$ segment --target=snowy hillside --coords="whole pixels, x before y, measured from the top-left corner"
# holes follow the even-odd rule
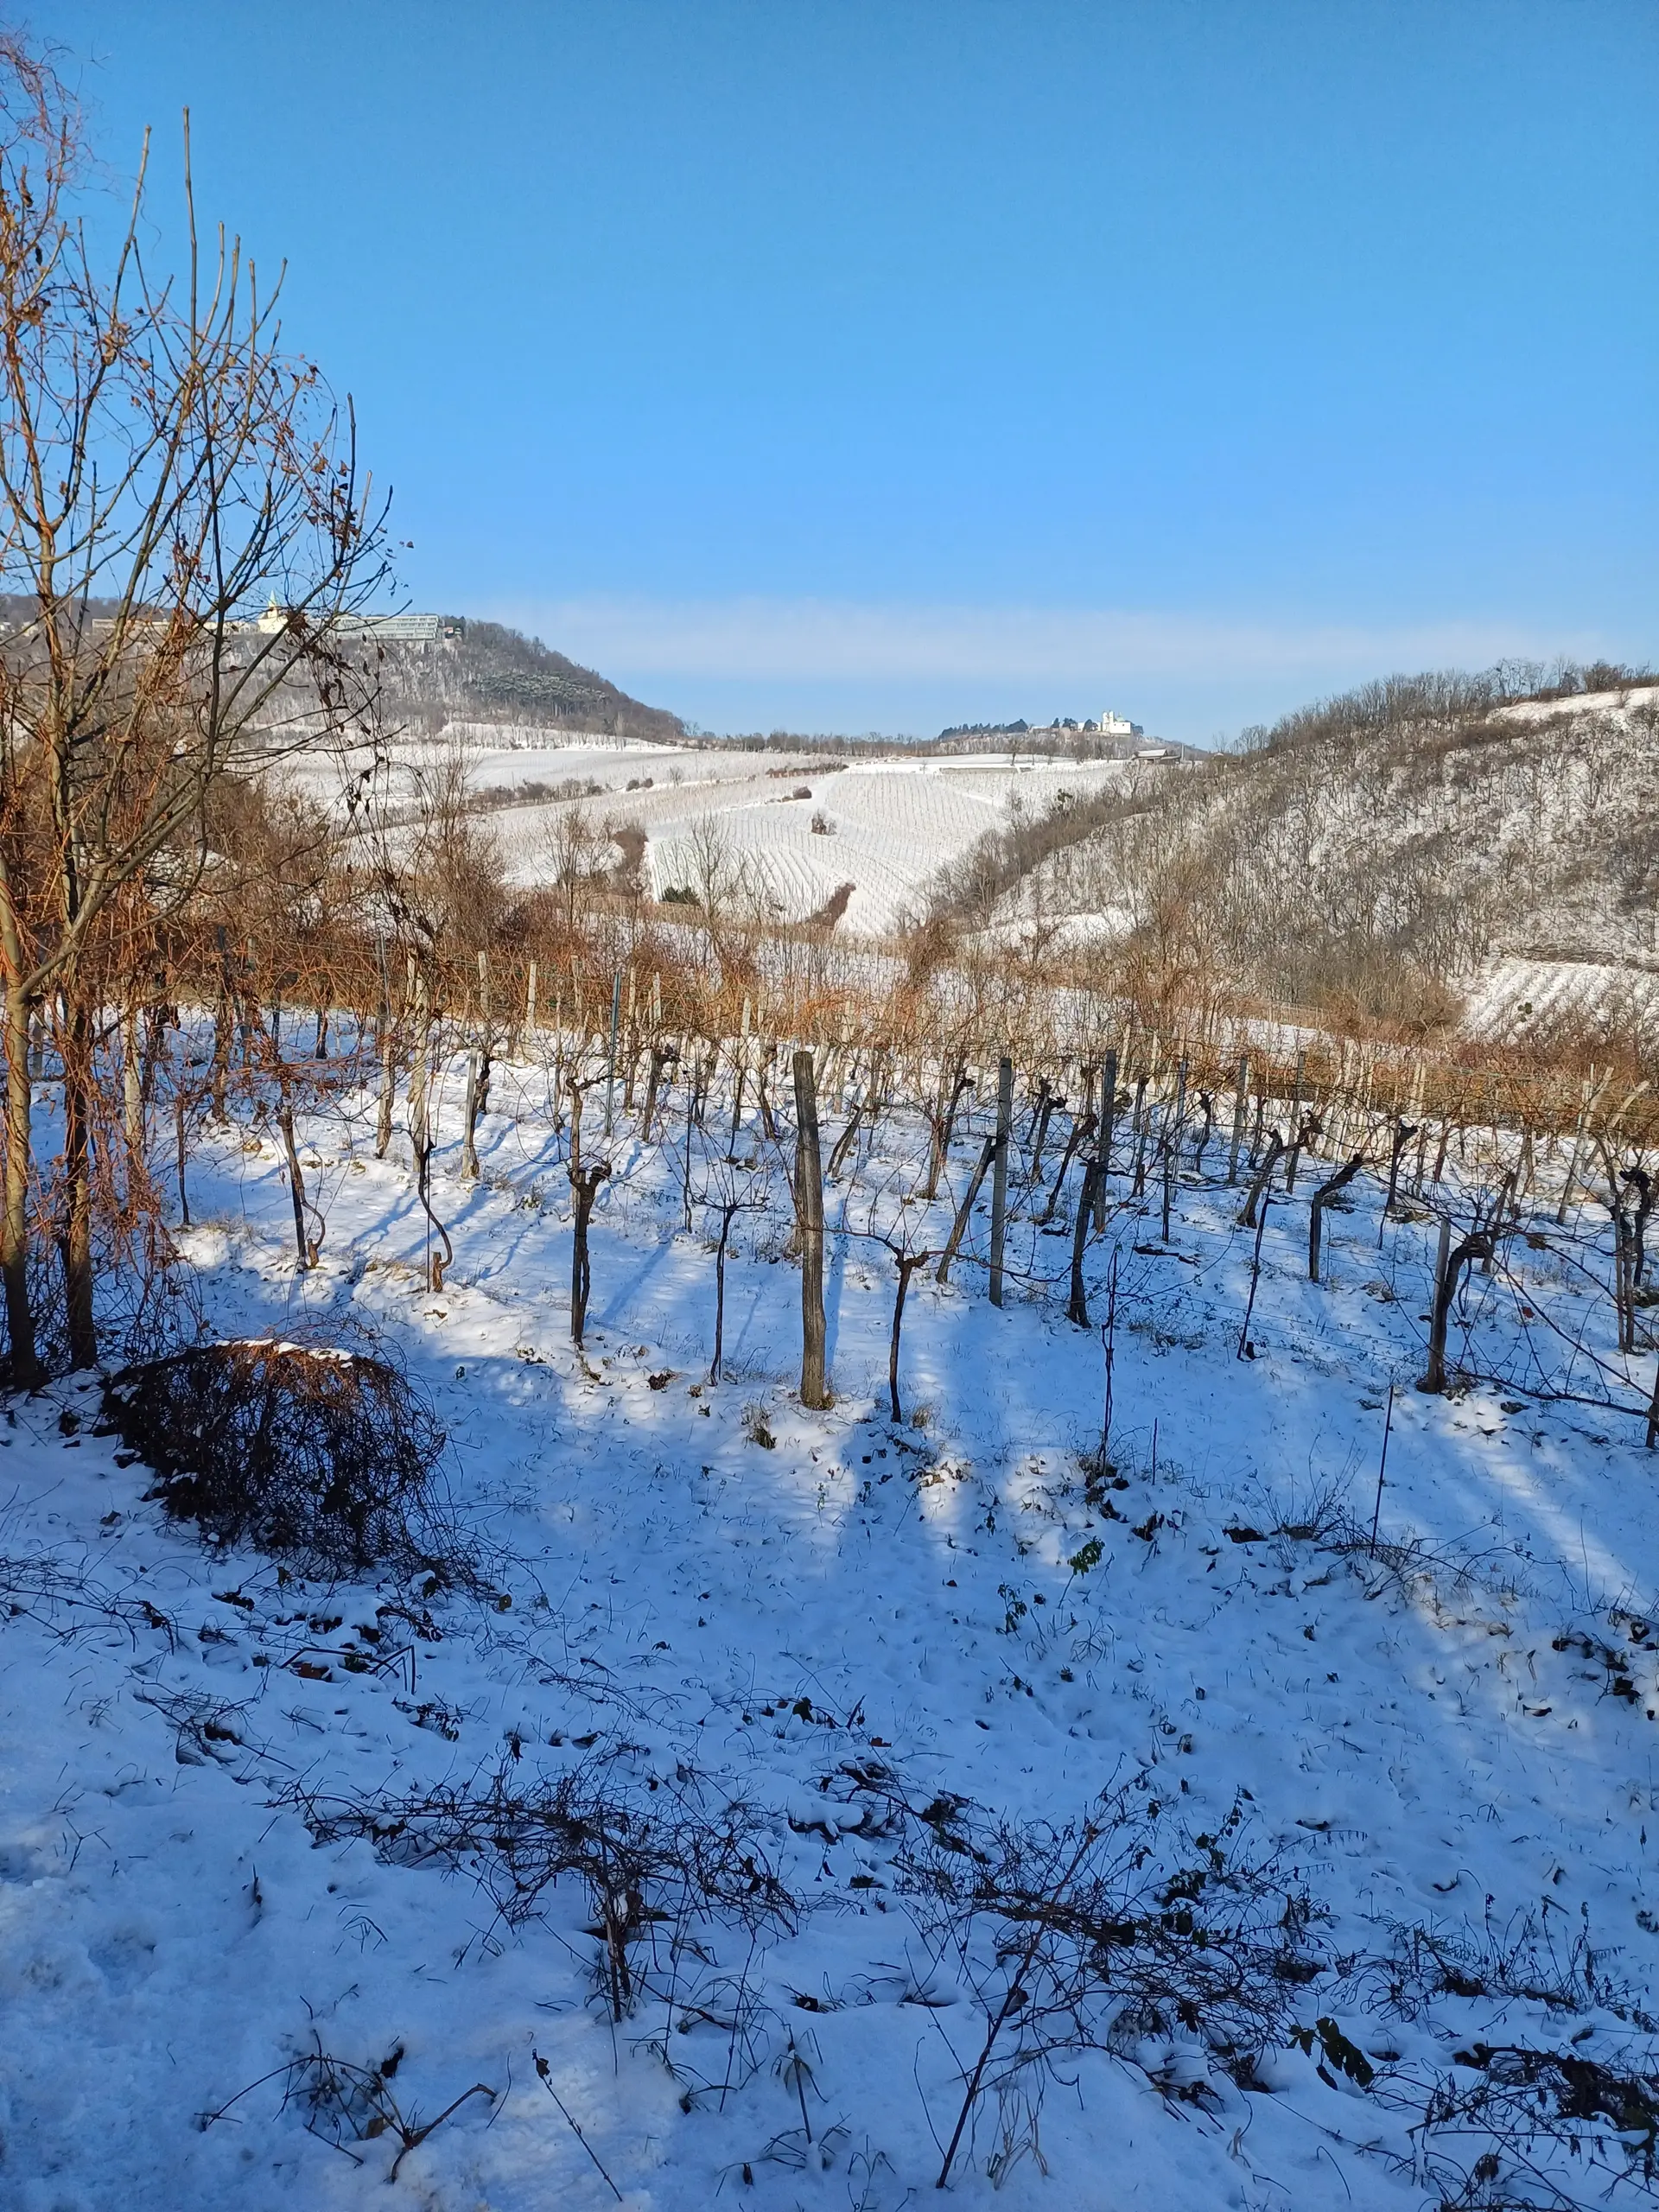
[[[100,1427],[95,1382],[13,1400],[3,1427],[0,1976],[7,2020],[0,2196],[23,2212],[418,2206],[429,2212],[899,2206],[927,2199],[946,2159],[956,2202],[1204,2211],[1650,2203],[1656,2120],[1659,1559],[1642,1420],[1654,1362],[1615,1350],[1603,1217],[1576,1197],[1556,1227],[1557,1159],[1491,1274],[1471,1274],[1452,1348],[1478,1382],[1444,1397],[1418,1392],[1439,1208],[1464,1225],[1503,1161],[1474,1147],[1388,1223],[1368,1178],[1327,1221],[1322,1282],[1307,1281],[1308,1198],[1326,1163],[1272,1202],[1249,1338],[1238,1357],[1253,1249],[1217,1146],[1185,1158],[1167,1243],[1115,1156],[1108,1233],[1086,1249],[1090,1329],[1064,1319],[1076,1175],[1045,1228],[1029,1112],[1019,1111],[1007,1309],[988,1306],[979,1218],[946,1287],[918,1272],[906,1307],[899,1422],[887,1408],[893,1259],[941,1242],[987,1121],[961,1129],[937,1201],[913,1196],[925,1135],[914,1113],[884,1116],[830,1187],[830,1412],[793,1395],[800,1322],[783,1152],[711,1110],[705,1137],[675,1107],[652,1144],[621,1115],[595,1218],[593,1313],[584,1351],[569,1342],[569,1188],[545,1063],[497,1067],[477,1183],[457,1181],[458,1065],[440,1084],[435,1199],[457,1255],[438,1295],[406,1164],[372,1157],[372,1098],[347,1090],[302,1127],[302,1169],[327,1227],[318,1269],[296,1277],[281,1147],[268,1130],[226,1131],[190,1163],[194,1260],[211,1334],[382,1342],[403,1358],[444,1423],[453,1541],[476,1575],[376,1573],[329,1586],[249,1548],[218,1555],[147,1497],[150,1472]],[[723,1381],[709,1383],[714,1233],[734,1201]],[[1109,1451],[1102,1465],[1103,1335],[1116,1270]],[[639,1887],[601,1912],[610,1852]]]
[[[559,821],[573,810],[590,823],[638,829],[645,839],[644,880],[652,896],[699,887],[696,842],[711,826],[741,877],[741,902],[785,923],[808,920],[849,885],[842,927],[849,937],[881,938],[923,906],[933,877],[1021,811],[1037,815],[1116,787],[1131,772],[1122,761],[1014,760],[982,753],[842,765],[807,753],[796,756],[686,744],[670,747],[577,733],[567,740],[543,728],[467,724],[452,726],[438,739],[401,738],[393,748],[385,793],[393,810],[406,813],[416,804],[419,775],[431,776],[457,745],[467,780],[513,883],[525,887],[552,880]],[[315,795],[332,799],[343,781],[340,764],[316,756],[288,771]]]
[[[1565,1020],[1649,1033],[1659,948],[1659,686],[1498,706],[1435,696],[1403,683],[1288,719],[1255,750],[1211,760],[1130,790],[1080,836],[1047,840],[1024,867],[1014,853],[974,918],[1001,938],[1143,946],[1201,963],[1281,1002],[1358,1008],[1382,1017],[1438,1021],[1468,1003],[1472,1027],[1510,1040],[1545,1037]]]

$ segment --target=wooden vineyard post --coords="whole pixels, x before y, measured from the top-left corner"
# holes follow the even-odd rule
[[[620,1005],[621,971],[619,968],[613,973],[607,1047],[604,1133],[607,1140],[613,1135],[614,1085]]]
[[[730,1140],[728,1154],[728,1162],[736,1162],[738,1141],[741,1132],[751,1020],[751,1002],[746,995],[742,1004],[739,1037],[734,1053],[734,1102]]]
[[[1452,1292],[1451,1222],[1444,1217],[1440,1221],[1431,1315],[1431,1328],[1427,1372],[1419,1388],[1425,1392],[1435,1395],[1445,1391],[1445,1346]]]
[[[380,1081],[375,1142],[375,1157],[384,1160],[391,1140],[396,1080],[395,1046],[391,1013],[391,988],[384,932],[377,939],[378,963],[378,994],[377,1009],[377,1037],[380,1064]]]
[[[1115,1048],[1106,1054],[1103,1070],[1100,1114],[1101,1139],[1097,1154],[1097,1169],[1094,1187],[1094,1230],[1096,1236],[1103,1235],[1106,1226],[1107,1202],[1106,1182],[1110,1172],[1112,1141],[1118,1077],[1118,1053]]]
[[[460,1170],[462,1180],[476,1181],[480,1173],[475,1140],[475,1128],[478,1111],[479,1056],[474,1049],[467,1054],[463,1116],[463,1136]]]
[[[536,1024],[537,982],[537,963],[532,957],[528,963],[524,1021],[524,1034],[528,1048],[534,1049],[529,1043],[534,1037]]]
[[[234,1004],[226,931],[223,925],[216,925],[214,932],[218,960],[218,986],[210,1080],[213,1118],[222,1123],[226,1118],[226,1103],[230,1051],[230,1028]]]
[[[1007,1212],[1007,1173],[1013,1113],[1013,1070],[1011,1058],[1005,1055],[999,1061],[998,1103],[993,1167],[993,1200],[989,1274],[989,1298],[994,1306],[1002,1306]]]
[[[810,1409],[823,1409],[829,1402],[825,1367],[826,1332],[823,1303],[823,1185],[814,1059],[810,1050],[802,1048],[794,1052],[793,1066],[798,1128],[795,1201],[801,1238],[803,1339],[800,1398]]]
[[[1236,1185],[1239,1158],[1249,1109],[1249,1056],[1242,1056],[1239,1062],[1227,1182],[1230,1187]]]
[[[1306,1058],[1306,1050],[1299,1050],[1296,1061],[1292,1109],[1289,1120],[1292,1139],[1287,1156],[1285,1187],[1287,1194],[1294,1192],[1298,1160],[1303,1145],[1301,1109]]]
[[[1169,1239],[1171,1216],[1183,1134],[1188,1063],[1184,1054],[1179,1064],[1173,1121],[1167,1124],[1165,1135],[1162,1190],[1161,1241],[1166,1244]]]

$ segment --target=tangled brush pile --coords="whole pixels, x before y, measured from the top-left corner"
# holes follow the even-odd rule
[[[109,1423],[157,1473],[152,1492],[175,1517],[194,1520],[214,1541],[251,1544],[291,1559],[307,1573],[352,1573],[382,1560],[413,1565],[449,1548],[439,1541],[431,1484],[446,1440],[431,1408],[396,1367],[380,1357],[270,1338],[197,1345],[128,1369],[108,1385],[105,1408]]]

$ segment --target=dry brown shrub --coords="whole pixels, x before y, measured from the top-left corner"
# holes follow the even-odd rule
[[[158,1475],[153,1492],[174,1517],[193,1520],[218,1543],[248,1543],[291,1559],[309,1573],[356,1572],[381,1560],[427,1564],[452,1548],[443,1543],[431,1486],[445,1440],[431,1408],[399,1370],[383,1357],[265,1338],[196,1345],[124,1370],[107,1387],[105,1408],[111,1424]]]

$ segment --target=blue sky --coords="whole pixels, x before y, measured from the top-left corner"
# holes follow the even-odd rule
[[[124,169],[155,123],[157,222],[168,222],[180,108],[191,106],[199,201],[271,265],[286,257],[289,334],[355,398],[365,456],[394,490],[411,602],[510,620],[708,728],[931,731],[949,721],[1125,709],[1150,728],[1200,741],[1371,674],[1519,654],[1659,658],[1659,12],[1649,0],[1100,0],[1081,6],[976,0],[459,5],[54,0],[33,22],[67,48],[105,160]]]

